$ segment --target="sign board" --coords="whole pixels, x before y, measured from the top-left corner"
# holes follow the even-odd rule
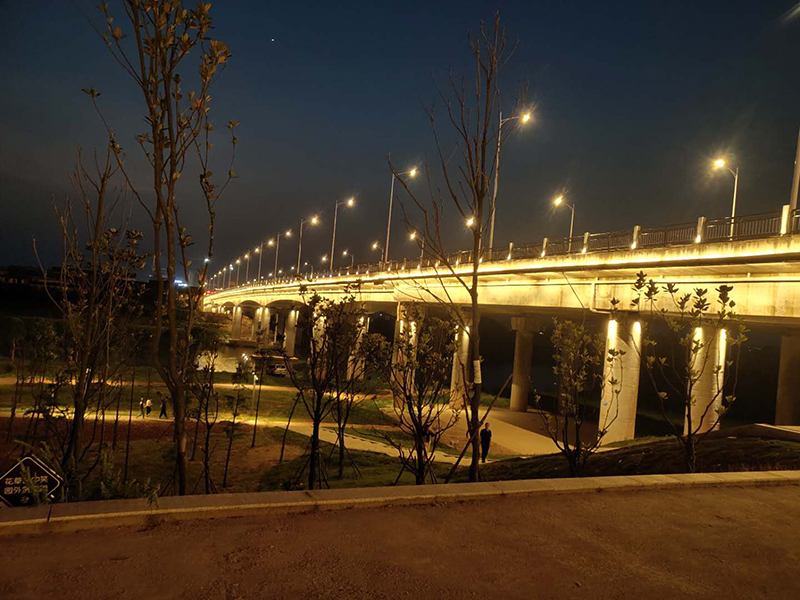
[[[26,456],[0,478],[0,500],[10,507],[17,507],[32,506],[34,502],[33,493],[26,483],[23,473],[23,469],[28,469],[30,479],[36,490],[46,494],[47,498],[51,498],[53,493],[60,487],[62,480],[55,472],[34,456]]]

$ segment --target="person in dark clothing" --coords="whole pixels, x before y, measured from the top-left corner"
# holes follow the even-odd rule
[[[481,461],[485,464],[489,449],[491,444],[492,432],[489,427],[488,421],[480,432],[481,456]]]
[[[170,418],[168,417],[167,408],[167,398],[159,393],[161,404],[160,410],[159,419],[164,418]]]

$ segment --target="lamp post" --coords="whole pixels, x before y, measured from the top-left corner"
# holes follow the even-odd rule
[[[419,256],[420,267],[424,257],[425,240],[425,236],[420,236],[420,258]],[[409,240],[415,241],[418,237],[416,231],[412,231],[409,235]]]
[[[297,254],[296,272],[299,273],[301,262],[302,243],[303,231],[303,225],[308,222],[312,225],[318,224],[319,220],[316,215],[308,219],[304,219],[300,221],[299,228],[298,255]]]
[[[529,112],[519,116],[514,116],[503,119],[501,110],[499,113],[499,122],[497,135],[497,139],[495,163],[495,174],[490,213],[489,250],[493,250],[496,209],[496,203],[499,181],[500,158],[502,139],[502,128],[505,123],[518,118],[523,124],[529,122],[532,118]]]
[[[713,169],[716,171],[725,167],[734,178],[734,183],[731,214],[730,235],[731,239],[734,235],[734,231],[736,207],[739,173],[739,169],[738,167],[734,170],[727,166],[726,161],[720,157],[713,162]]]
[[[345,257],[349,256],[351,260],[350,267],[351,271],[354,265],[354,254],[350,253],[347,249],[343,251],[342,255]]]
[[[236,261],[237,268],[236,270],[237,274],[236,285],[238,288],[239,284],[239,279],[241,263],[240,259],[237,258]]]
[[[229,266],[228,281],[228,288],[232,287],[232,281],[233,264],[230,264]]]
[[[335,255],[335,248],[336,232],[338,212],[338,208],[341,204],[350,207],[354,206],[355,199],[352,197],[344,201],[334,203],[335,205],[332,234],[332,239],[330,256],[333,258]],[[331,260],[331,272],[333,269],[333,260]]]
[[[279,273],[278,267],[279,247],[280,238],[282,235],[286,237],[291,237],[291,230],[287,230],[286,232],[279,232],[274,239],[268,240],[268,246],[275,246],[275,265],[273,273],[275,274],[274,278],[277,278],[277,274]]]
[[[555,198],[553,202],[555,206],[559,206],[563,204],[571,209],[571,213],[570,228],[568,246],[568,252],[571,252],[572,241],[574,228],[575,211],[575,207],[574,203],[571,205],[565,202],[563,194]]]
[[[249,278],[249,263],[250,257],[249,253],[246,253],[244,257],[246,260],[246,273],[245,280],[246,278],[246,282],[248,285],[250,281]]]
[[[385,255],[384,248],[380,245],[378,241],[375,241],[371,246],[372,251],[373,250],[377,250],[382,252],[381,256],[384,257]],[[380,262],[380,267],[382,268],[386,261],[382,258]]]
[[[261,244],[253,251],[259,255],[257,275],[257,280],[260,285],[261,279],[261,272],[263,243],[262,241]]]
[[[390,238],[391,220],[392,214],[394,185],[396,177],[398,177],[407,174],[413,179],[417,174],[417,168],[415,167],[408,171],[396,174],[392,173],[388,214],[386,240],[383,249],[383,261],[385,264],[388,260],[388,254]]]

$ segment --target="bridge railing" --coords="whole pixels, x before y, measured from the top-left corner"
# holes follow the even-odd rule
[[[660,227],[634,227],[627,230],[599,233],[587,233],[578,236],[553,239],[544,238],[542,242],[517,245],[483,251],[482,262],[497,262],[509,260],[542,258],[547,256],[632,250],[727,241],[746,240],[800,234],[800,209],[791,210],[785,205],[781,211],[709,220],[701,217],[697,222],[676,224]],[[442,268],[442,264],[453,266],[471,264],[473,256],[471,249],[448,254],[442,262],[427,256],[413,259],[394,260],[383,263],[367,263],[297,277],[285,276],[269,282],[273,284],[294,283],[303,280],[348,276],[431,268]],[[267,281],[247,283],[239,287],[262,285]]]

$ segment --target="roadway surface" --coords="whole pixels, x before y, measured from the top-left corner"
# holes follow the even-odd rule
[[[49,597],[74,598],[406,598],[458,599],[465,598],[630,599],[663,598],[799,598],[800,586],[800,487],[789,486],[773,488],[729,488],[597,493],[504,498],[467,503],[181,522],[140,529],[128,528],[3,538],[0,596],[6,600]]]

